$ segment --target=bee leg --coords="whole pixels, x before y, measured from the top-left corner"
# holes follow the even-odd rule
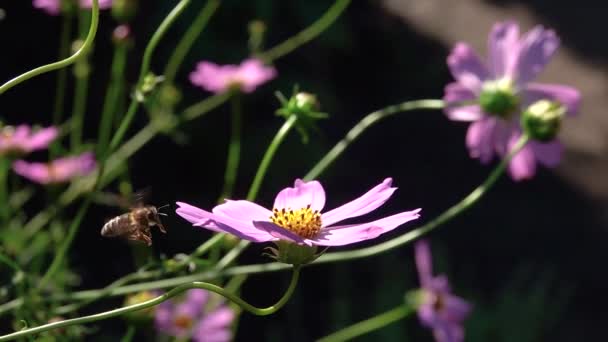
[[[157,223],[158,226],[161,232],[166,234],[167,233],[163,225],[159,223]]]
[[[140,241],[145,243],[149,246],[153,245],[152,244],[151,236],[145,232],[141,231],[136,231],[127,236],[127,239],[135,241]]]

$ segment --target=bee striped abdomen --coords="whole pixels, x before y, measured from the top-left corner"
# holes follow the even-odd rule
[[[130,213],[126,213],[119,216],[113,218],[107,222],[105,224],[102,228],[101,233],[102,236],[111,237],[123,235],[128,233],[131,229],[132,224],[130,216]]]

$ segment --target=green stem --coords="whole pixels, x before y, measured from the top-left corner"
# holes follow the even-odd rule
[[[349,131],[344,138],[335,145],[309,172],[304,176],[304,180],[311,180],[316,178],[323,172],[343,153],[345,149],[361,135],[367,129],[380,120],[398,113],[423,109],[440,109],[444,107],[444,102],[441,100],[426,99],[422,100],[407,101],[400,104],[389,106],[371,113],[366,116]]]
[[[9,192],[8,185],[9,187],[9,173],[11,165],[11,161],[5,156],[0,156],[0,220],[0,227],[2,227],[4,223],[7,223],[10,217]]]
[[[404,305],[393,309],[384,313],[360,322],[354,324],[317,340],[317,342],[336,342],[347,341],[387,326],[406,317],[416,311],[412,308]]]
[[[165,82],[168,84],[172,84],[175,79],[177,72],[185,57],[192,47],[194,43],[206,26],[208,22],[221,3],[220,0],[208,0],[188,29],[184,34],[174,50],[173,54],[171,55],[163,73],[165,77]]]
[[[434,219],[419,228],[410,231],[396,238],[374,246],[351,251],[328,253],[320,257],[317,262],[322,263],[347,260],[356,259],[378,254],[388,251],[406,244],[426,234],[457,216],[473,206],[496,182],[503,173],[514,156],[526,145],[529,140],[528,135],[522,135],[510,152],[490,174],[486,180],[471,193],[458,203],[450,208]]]
[[[85,41],[78,51],[77,51],[71,56],[65,59],[33,69],[12,79],[0,86],[0,94],[2,94],[13,87],[21,83],[38,75],[48,72],[66,67],[75,62],[86,55],[92,46],[95,36],[97,32],[99,15],[99,0],[92,0],[92,14],[91,25],[87,37]]]
[[[195,119],[224,103],[226,101],[232,96],[232,92],[226,92],[211,96],[188,107],[182,112],[181,116],[184,121],[190,121]]]
[[[231,119],[231,135],[228,147],[228,152],[226,168],[224,178],[224,185],[219,200],[221,201],[232,196],[237,176],[240,161],[242,128],[242,112],[240,94],[236,94],[232,97],[231,104],[232,102]]]
[[[59,328],[75,325],[79,325],[107,319],[118,316],[152,307],[157,305],[190,289],[204,289],[221,295],[233,302],[245,310],[255,315],[264,316],[275,313],[285,305],[293,294],[299,279],[300,269],[298,266],[294,266],[290,284],[284,295],[279,300],[276,304],[265,308],[258,308],[246,302],[236,295],[214,284],[199,282],[194,282],[180,285],[162,295],[150,300],[140,303],[101,313],[72,319],[65,320],[19,331],[8,335],[0,336],[0,341],[8,341]]]
[[[72,109],[70,139],[72,153],[81,145],[84,126],[84,118],[86,107],[90,76],[89,52],[84,57],[74,64],[75,86]],[[89,13],[85,11],[80,11],[78,16],[79,26],[79,38],[85,35],[89,19]]]
[[[160,41],[164,36],[172,25],[184,11],[192,0],[181,0],[166,17],[157,29],[146,46],[143,57],[138,80],[136,88],[136,92],[139,91],[144,82],[144,81],[150,70],[152,57],[154,52]],[[139,107],[139,102],[135,95],[121,123],[111,141],[108,151],[106,151],[105,155],[109,154],[120,144],[130,125]]]
[[[128,50],[127,44],[120,42],[114,45],[115,46],[111,68],[111,80],[108,86],[102,109],[102,114],[99,127],[97,147],[97,154],[100,155],[104,152],[108,145],[110,138],[115,115],[118,108],[119,99],[123,90],[124,76],[126,66]]]
[[[297,120],[297,115],[291,115],[285,122],[274,137],[265,153],[256,173],[254,179],[247,195],[247,200],[253,201],[256,198],[263,180],[278,148],[281,144],[289,132],[294,126]]]
[[[328,28],[342,13],[350,3],[350,0],[337,0],[320,18],[311,25],[302,31],[278,45],[259,55],[257,57],[267,62],[269,62],[279,58],[291,52],[300,46],[310,41]]]
[[[137,329],[135,325],[133,324],[129,324],[128,327],[127,331],[123,337],[122,336],[121,342],[131,342],[133,339],[137,331]]]
[[[56,94],[53,113],[53,124],[58,126],[61,122],[64,108],[66,84],[67,84],[67,68],[61,68],[58,72],[58,76],[56,86]],[[68,14],[63,16],[63,20],[60,37],[59,58],[64,58],[69,54],[71,33],[72,29],[72,16]]]

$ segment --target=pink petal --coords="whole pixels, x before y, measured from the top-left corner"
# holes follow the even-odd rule
[[[57,128],[53,127],[49,127],[40,130],[35,133],[31,135],[30,139],[27,142],[27,150],[31,151],[43,149],[47,147],[57,136],[58,132]]]
[[[530,83],[526,85],[525,91],[526,103],[528,105],[540,100],[544,99],[556,101],[558,102],[567,108],[567,114],[572,115],[577,113],[580,105],[581,95],[577,89],[569,86],[557,84],[550,84]]]
[[[238,75],[236,78],[240,81],[243,92],[249,93],[255,90],[259,86],[276,77],[276,71],[274,68],[265,66],[260,59],[247,59],[240,64],[238,71]]]
[[[445,112],[449,119],[456,121],[475,121],[482,118],[483,114],[479,106],[475,104],[465,104],[469,101],[473,103],[476,99],[476,95],[456,81],[448,84],[445,88],[444,100],[446,104]]]
[[[310,240],[316,245],[327,246],[340,246],[354,243],[375,238],[398,227],[403,224],[412,220],[419,218],[420,208],[412,211],[399,213],[382,219],[367,223],[329,227],[325,227],[318,236]]]
[[[534,152],[530,145],[526,145],[521,151],[514,156],[509,165],[509,171],[511,176],[515,181],[519,181],[532,178],[536,171],[536,160]],[[519,138],[520,134],[514,134],[511,139],[509,143],[509,151],[513,147]]]
[[[542,26],[538,26],[523,36],[520,46],[519,52],[516,63],[516,67],[518,75],[516,79],[519,85],[524,85],[536,77],[548,62],[559,46],[559,39],[552,30],[545,30]]]
[[[491,72],[496,79],[504,77],[513,78],[515,60],[517,55],[519,41],[519,27],[515,22],[507,21],[508,22],[496,23],[493,27],[488,40],[488,59]]]
[[[443,319],[452,322],[460,322],[464,321],[466,317],[471,313],[472,307],[470,304],[461,298],[448,293],[443,293],[443,309],[440,313]]]
[[[309,205],[313,211],[321,211],[325,204],[325,192],[321,184],[317,181],[313,181],[305,182],[299,179],[294,182],[294,188],[285,188],[279,192],[275,199],[273,208],[281,210],[282,208],[296,210],[304,208]]]
[[[559,141],[555,140],[550,142],[544,143],[537,141],[532,141],[528,143],[530,147],[533,151],[536,158],[539,162],[545,166],[550,167],[556,167],[559,163],[561,159],[561,155],[563,148],[562,144]]]
[[[490,77],[488,72],[478,56],[468,44],[460,42],[455,45],[447,60],[448,66],[454,78],[467,89],[476,94],[480,93],[482,82]]]
[[[226,202],[213,208],[212,212],[218,215],[228,217],[245,222],[268,220],[273,215],[271,211],[255,203],[244,200],[226,200]]]
[[[42,184],[47,184],[51,182],[51,178],[49,174],[49,170],[47,165],[42,163],[29,163],[22,160],[18,160],[13,163],[13,168],[14,172],[18,174],[35,182]]]
[[[266,232],[272,236],[273,238],[285,241],[289,241],[298,244],[302,244],[311,245],[310,241],[290,231],[271,222],[265,221],[254,221],[253,224],[255,227]]]
[[[417,269],[420,281],[422,287],[429,287],[433,277],[432,274],[432,260],[430,248],[429,243],[425,240],[421,240],[416,243],[414,247],[415,251],[415,262]]]
[[[339,207],[322,214],[322,223],[324,227],[330,226],[335,223],[342,221],[346,219],[360,216],[368,213],[376,209],[385,203],[392,195],[397,188],[391,186],[392,182],[392,178],[386,178],[382,183],[376,186],[358,198]]]
[[[506,149],[506,145],[512,129],[509,124],[500,119],[490,117],[486,117],[473,123],[469,126],[466,137],[466,144],[469,150],[469,153],[472,158],[478,158],[484,164],[492,160],[495,153],[501,153]]]
[[[61,11],[61,0],[33,0],[33,5],[34,7],[45,11],[47,14],[52,15],[59,15]]]
[[[176,213],[194,225],[209,229],[215,231],[220,231],[229,233],[243,239],[255,242],[262,242],[275,240],[276,239],[266,232],[255,227],[252,222],[245,222],[228,216],[218,215],[209,212],[182,202],[175,202],[179,207],[176,211]]]

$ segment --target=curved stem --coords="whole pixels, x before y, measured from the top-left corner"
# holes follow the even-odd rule
[[[199,282],[194,282],[180,285],[162,295],[150,300],[140,303],[101,313],[72,319],[65,320],[19,331],[8,335],[0,336],[0,341],[8,341],[51,330],[69,326],[89,323],[114,317],[155,306],[190,289],[204,289],[218,294],[233,302],[245,310],[255,315],[263,316],[273,314],[284,306],[288,301],[292,295],[297,285],[299,279],[300,269],[298,266],[294,266],[290,284],[284,295],[279,300],[276,304],[265,308],[258,308],[246,302],[236,295],[214,284]]]
[[[423,109],[441,109],[445,106],[443,100],[425,99],[421,100],[408,101],[381,109],[367,115],[348,132],[345,137],[334,146],[303,178],[305,180],[311,180],[316,178],[340,156],[349,145],[353,142],[368,128],[377,122],[387,117],[402,112]]]
[[[0,94],[2,94],[13,87],[21,83],[38,75],[65,67],[77,61],[84,56],[85,56],[92,46],[95,37],[97,32],[99,16],[99,0],[92,0],[92,16],[89,31],[85,41],[78,51],[77,51],[71,56],[65,59],[33,69],[12,79],[0,86]]]
[[[172,84],[176,76],[178,70],[184,59],[194,43],[206,26],[208,22],[219,6],[220,4],[220,0],[208,0],[188,29],[184,34],[174,50],[173,54],[171,55],[163,73],[165,80],[168,84]]]
[[[328,28],[342,13],[350,3],[350,0],[337,0],[320,18],[311,25],[302,31],[278,45],[258,55],[257,57],[267,62],[277,59],[289,53],[297,48],[313,39]]]
[[[274,137],[265,153],[256,173],[254,179],[247,195],[247,200],[253,201],[257,196],[262,182],[278,148],[281,144],[289,132],[294,126],[297,120],[297,115],[291,115],[285,122]]]
[[[416,311],[411,307],[403,305],[384,313],[360,322],[354,324],[317,340],[317,342],[334,342],[347,341],[384,327],[400,320],[406,317]]]
[[[67,86],[67,69],[62,67],[59,71],[56,86],[56,92],[54,106],[52,123],[55,125],[61,124],[64,107],[66,84]],[[70,44],[70,40],[72,29],[72,16],[68,14],[63,16],[63,21],[61,29],[60,38],[59,58],[64,58],[69,54]]]
[[[238,171],[240,161],[242,128],[242,112],[240,94],[235,94],[231,99],[232,104],[231,117],[231,132],[230,141],[228,147],[228,152],[226,168],[224,176],[224,185],[219,200],[220,203],[226,198],[231,197],[233,193]]]
[[[141,88],[147,75],[150,70],[152,56],[161,39],[162,39],[171,26],[184,11],[190,3],[191,0],[181,0],[167,16],[159,26],[151,38],[145,49],[143,57],[136,89],[136,93]],[[110,143],[109,151],[105,154],[110,153],[118,146],[129,127],[139,107],[139,102],[137,98],[133,98],[128,110],[123,119],[119,127],[113,137]]]
[[[526,145],[529,140],[528,135],[522,135],[510,152],[490,174],[486,180],[466,197],[458,203],[450,208],[434,219],[422,226],[406,233],[396,238],[374,246],[351,251],[328,253],[317,259],[316,263],[323,263],[355,259],[374,255],[388,251],[408,243],[426,234],[462,213],[474,205],[495,183],[505,170],[512,158]]]

